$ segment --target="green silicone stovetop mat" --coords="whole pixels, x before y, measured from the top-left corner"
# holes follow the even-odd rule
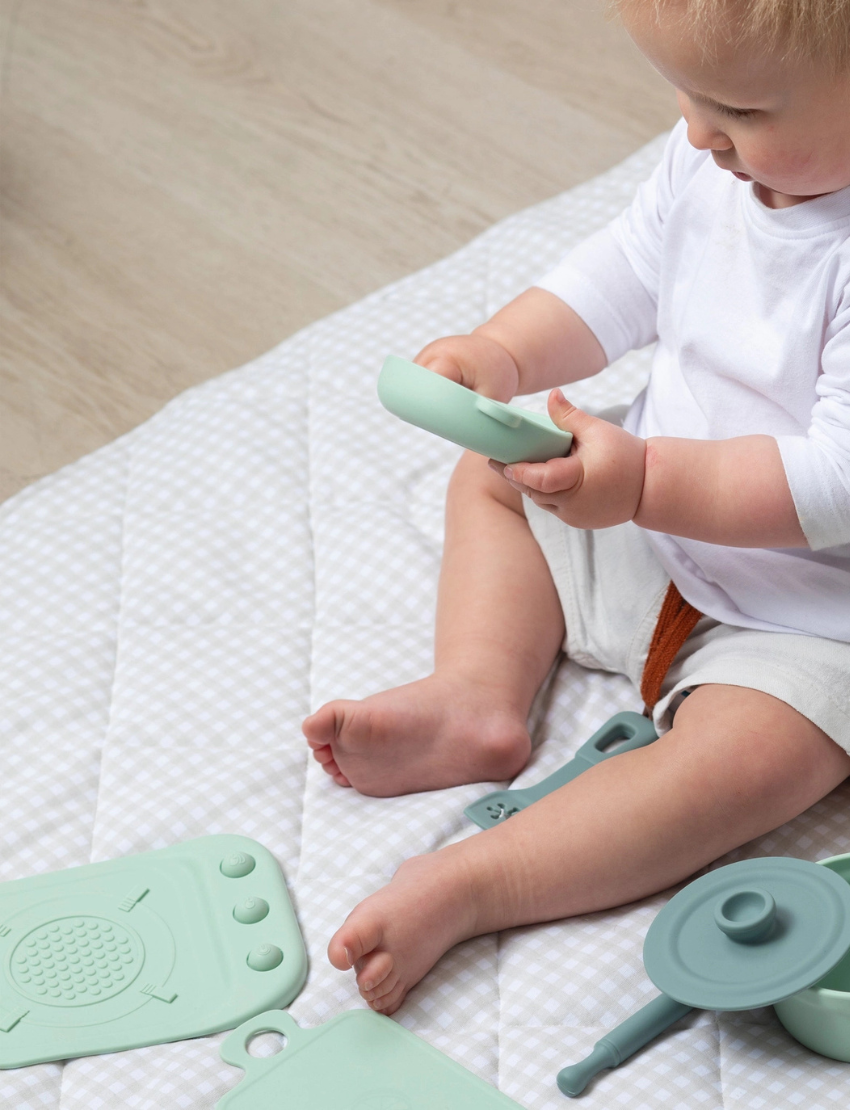
[[[248,1021],[226,1039],[221,1050],[222,1059],[246,1071],[239,1085],[220,1100],[216,1110],[280,1110],[284,1107],[302,1110],[511,1110],[520,1110],[517,1103],[390,1019],[365,1009],[343,1013],[318,1028],[302,1030],[286,1012],[272,1011]],[[276,1056],[255,1058],[245,1048],[256,1034],[268,1031],[278,1031],[286,1037],[286,1045]]]
[[[244,836],[222,835],[194,839],[165,849],[0,884],[0,1067],[9,1068],[82,1055],[103,1053],[191,1037],[231,1028],[267,1007],[289,1004],[304,984],[307,966],[303,941],[278,863],[264,847]]]

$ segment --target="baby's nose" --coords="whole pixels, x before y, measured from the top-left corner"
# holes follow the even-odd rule
[[[734,144],[727,134],[710,119],[698,112],[692,111],[689,115],[687,136],[691,145],[700,150],[725,151],[732,149]]]

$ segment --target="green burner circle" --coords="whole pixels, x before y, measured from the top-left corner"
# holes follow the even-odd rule
[[[50,921],[33,929],[19,941],[12,953],[9,966],[11,980],[18,991],[35,1002],[51,1006],[83,1006],[105,1001],[118,995],[134,981],[143,966],[144,950],[138,937],[119,924],[100,917],[76,916]]]

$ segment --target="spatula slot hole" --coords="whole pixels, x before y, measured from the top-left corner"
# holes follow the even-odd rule
[[[276,1031],[260,1031],[252,1036],[246,1044],[246,1052],[251,1056],[257,1058],[264,1058],[276,1055],[286,1046],[287,1042],[286,1036]]]
[[[599,752],[607,755],[612,754],[621,746],[634,738],[634,731],[630,730],[623,726],[620,726],[607,735],[603,737],[596,747]]]

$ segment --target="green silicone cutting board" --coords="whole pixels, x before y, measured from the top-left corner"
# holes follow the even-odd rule
[[[217,1103],[218,1110],[396,1110],[519,1110],[518,1104],[392,1020],[366,1009],[346,1012],[315,1029],[302,1030],[289,1015],[279,1010],[262,1014],[236,1029],[222,1044],[221,1058],[246,1072],[240,1084]],[[254,1035],[273,1030],[286,1036],[286,1045],[276,1056],[257,1058],[249,1055],[245,1047]]]
[[[160,850],[0,884],[0,1067],[9,1068],[89,1054],[98,1054],[207,1034],[232,1027],[264,1009],[289,1003],[301,989],[308,970],[305,949],[281,871],[273,856],[256,841],[233,834],[195,839]]]

